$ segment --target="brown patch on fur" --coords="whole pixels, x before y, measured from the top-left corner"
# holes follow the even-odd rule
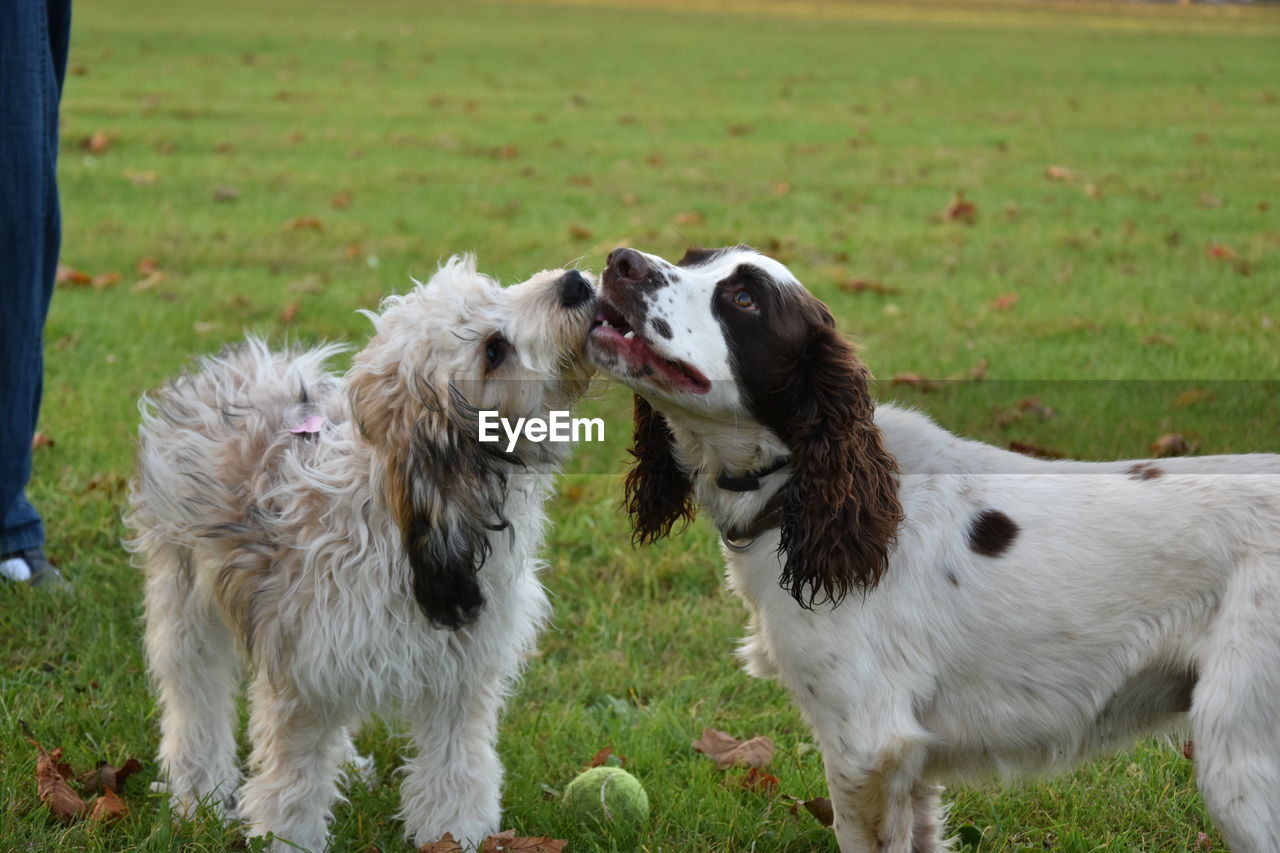
[[[868,389],[869,372],[857,359],[851,345],[840,336],[826,307],[810,296],[805,307],[810,335],[797,359],[780,379],[781,434],[792,452],[792,475],[786,486],[780,550],[788,556],[780,582],[804,608],[823,602],[839,603],[849,591],[874,589],[883,575],[903,514],[897,495],[897,464],[883,445],[880,433],[874,422],[874,402]]]
[[[673,437],[669,427],[661,415],[654,410],[647,400],[637,394],[634,398],[634,442],[629,452],[636,461],[625,479],[625,506],[633,524],[633,543],[638,545],[651,543],[670,534],[674,526],[680,521],[685,527],[694,518],[696,511],[692,496],[692,483],[676,463],[673,453]]]
[[[1001,511],[988,509],[977,514],[971,522],[968,535],[969,546],[974,552],[987,557],[997,557],[1004,553],[1013,543],[1019,532],[1017,524]]]
[[[476,574],[491,552],[489,533],[509,527],[501,512],[507,479],[493,456],[482,452],[475,439],[455,423],[456,412],[447,410],[437,390],[418,383],[411,391],[396,364],[385,372],[374,371],[357,356],[348,378],[351,408],[360,431],[384,461],[383,496],[401,534],[403,547],[412,568],[412,592],[420,607],[433,623],[454,630],[475,620],[485,602]]]
[[[1126,472],[1129,477],[1136,480],[1149,480],[1157,478],[1163,475],[1163,470],[1152,462],[1140,462],[1133,465]]]

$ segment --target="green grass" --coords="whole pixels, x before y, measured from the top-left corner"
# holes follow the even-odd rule
[[[999,443],[1020,439],[1087,458],[1140,456],[1160,433],[1183,432],[1205,452],[1276,450],[1276,383],[1280,370],[1280,11],[997,2],[866,5],[843,2],[694,2],[533,4],[223,0],[205,5],[106,0],[78,4],[63,122],[64,262],[91,273],[121,272],[123,280],[107,289],[60,289],[47,328],[48,382],[42,429],[57,442],[39,451],[31,494],[47,516],[51,551],[77,582],[68,602],[21,588],[0,589],[1,717],[24,720],[79,767],[153,754],[158,733],[140,651],[140,583],[120,546],[121,482],[130,475],[136,399],[196,355],[253,328],[278,340],[363,339],[368,324],[355,314],[457,250],[478,249],[482,268],[508,281],[578,258],[598,271],[609,248],[625,243],[670,256],[688,246],[749,242],[783,258],[832,308],[876,374],[963,378],[985,359],[987,383],[949,383],[934,394],[882,381],[880,393],[925,408],[947,426]],[[780,688],[742,675],[729,656],[743,625],[743,607],[722,588],[715,534],[703,523],[651,552],[632,551],[618,506],[628,400],[613,388],[583,407],[608,419],[608,443],[582,447],[563,482],[547,550],[556,616],[503,720],[506,823],[525,832],[571,839],[573,851],[610,848],[560,816],[554,795],[602,745],[624,754],[652,797],[653,823],[642,844],[649,851],[835,850],[828,832],[781,800],[746,792],[689,747],[705,726],[775,738],[782,793],[805,797],[824,794],[820,757]],[[980,828],[983,851],[1189,850],[1202,830],[1218,842],[1179,749],[1153,742],[1050,782],[953,789],[953,824]],[[36,800],[32,751],[13,724],[0,729],[0,849],[220,849],[233,837],[211,820],[175,825],[144,791],[156,768],[128,785],[133,815],[115,827],[56,826]],[[403,745],[394,728],[371,724],[358,739],[384,769],[380,785],[354,788],[335,825],[338,849],[400,849],[392,768]],[[957,190],[978,207],[973,226],[940,217]],[[856,278],[884,283],[897,294],[849,293],[837,284]],[[164,280],[135,292],[141,258],[153,258]],[[1034,395],[1057,416],[1003,416]],[[80,142],[97,129],[114,138],[106,152],[86,154]],[[319,217],[324,230],[284,228],[297,217]],[[1049,180],[1048,166],[1072,169],[1073,181]],[[1014,291],[1016,307],[997,311],[992,300]],[[1212,258],[1209,245],[1229,246],[1236,259]]]

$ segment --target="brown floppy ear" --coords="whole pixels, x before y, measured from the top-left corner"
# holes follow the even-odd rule
[[[625,479],[625,504],[633,525],[633,544],[649,544],[669,534],[677,521],[687,525],[695,516],[696,510],[692,497],[692,483],[676,463],[673,453],[674,439],[665,419],[638,393],[634,398],[634,439],[630,454],[637,460]]]
[[[356,425],[382,462],[374,476],[398,529],[411,570],[413,595],[426,616],[437,626],[455,630],[475,620],[485,600],[476,574],[491,552],[490,533],[509,527],[501,513],[507,478],[493,457],[481,451],[474,437],[454,423],[432,388],[402,376],[397,364],[375,369],[357,359],[349,375],[349,398]]]
[[[827,310],[820,307],[820,317],[811,326],[811,334],[780,390],[787,414],[784,439],[792,451],[792,474],[785,488],[779,552],[787,557],[780,582],[804,608],[828,601],[837,605],[851,589],[865,591],[874,587],[882,577],[903,516],[897,493],[897,461],[885,449],[873,419],[874,403],[868,389],[868,371],[855,357],[852,346],[839,335]]]

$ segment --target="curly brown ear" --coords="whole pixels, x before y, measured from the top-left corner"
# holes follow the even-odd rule
[[[868,371],[855,357],[852,347],[838,333],[824,308],[809,340],[786,379],[782,394],[788,414],[784,439],[792,451],[792,474],[786,486],[779,553],[787,555],[780,582],[804,608],[827,602],[838,604],[850,590],[870,590],[881,580],[903,516],[897,493],[897,461],[885,449],[873,419],[874,403],[868,389]]]
[[[418,386],[411,394],[395,366],[378,372],[357,361],[350,374],[349,391],[353,415],[363,437],[372,445],[381,463],[380,479],[385,502],[401,534],[402,545],[410,565],[414,598],[428,619],[437,626],[455,630],[475,620],[485,603],[476,573],[491,553],[490,533],[509,526],[501,514],[506,479],[493,457],[485,454],[449,418],[432,390]]]
[[[636,461],[625,479],[625,505],[633,525],[633,544],[649,544],[669,534],[676,523],[681,522],[685,525],[694,518],[696,511],[692,496],[692,482],[678,467],[673,454],[673,436],[664,418],[641,395],[634,395],[634,440],[630,452]]]

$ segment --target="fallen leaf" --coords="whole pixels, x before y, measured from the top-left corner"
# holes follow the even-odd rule
[[[1215,244],[1209,244],[1206,248],[1206,252],[1209,257],[1217,259],[1233,260],[1238,257],[1235,251],[1225,245],[1213,243]]]
[[[283,227],[287,230],[306,230],[323,231],[324,227],[323,223],[318,217],[298,217],[284,223]]]
[[[741,787],[754,792],[767,795],[776,793],[780,784],[778,777],[756,767],[750,767],[741,781]]]
[[[150,289],[165,280],[166,274],[161,271],[157,270],[148,274],[134,284],[131,288],[131,292],[142,292]]]
[[[65,265],[59,264],[56,269],[55,276],[55,284],[60,285],[85,286],[92,284],[92,278],[89,274],[75,268]]]
[[[1015,441],[1010,441],[1008,447],[1010,450],[1018,453],[1043,459],[1062,459],[1067,457],[1067,454],[1062,451],[1054,449],[1041,447],[1030,443]]]
[[[1101,191],[1097,185],[1091,182],[1085,184],[1083,188],[1083,193],[1089,198],[1096,201],[1101,199],[1102,195]]]
[[[905,372],[894,375],[891,379],[891,386],[903,385],[915,388],[923,392],[928,392],[936,390],[942,386],[937,380],[927,379],[918,373],[912,372]]]
[[[1176,408],[1181,408],[1211,399],[1212,395],[1205,389],[1190,389],[1179,394],[1171,403],[1171,407]]]
[[[1018,302],[1019,296],[1017,292],[1010,292],[998,296],[990,303],[990,307],[994,310],[1001,311],[1010,310],[1016,306]]]
[[[613,754],[612,747],[606,746],[597,752],[590,760],[587,764],[584,769],[589,769],[599,767],[605,765]],[[620,765],[625,764],[625,759],[621,756],[616,756],[619,760]]]
[[[339,191],[332,196],[330,200],[331,207],[338,210],[346,209],[350,206],[353,200],[353,194],[347,191]]]
[[[727,133],[732,136],[737,137],[748,135],[754,131],[754,127],[749,124],[735,124],[727,127]]]
[[[678,226],[688,226],[702,224],[705,220],[705,216],[699,212],[693,211],[685,211],[677,214],[673,219],[674,224]]]
[[[1076,182],[1079,178],[1079,174],[1074,170],[1068,167],[1056,165],[1052,165],[1046,168],[1046,177],[1052,180],[1062,182]]]
[[[478,853],[502,853],[502,851],[513,851],[517,853],[561,853],[569,843],[565,840],[560,840],[543,837],[517,837],[514,830],[507,830],[495,835],[488,836],[481,844]]]
[[[298,300],[292,300],[283,307],[278,318],[283,325],[290,325],[295,321],[300,309],[300,304]]]
[[[1182,753],[1187,760],[1193,760],[1194,756],[1194,741],[1189,739],[1184,742],[1182,749]]]
[[[807,811],[825,827],[831,827],[834,823],[834,813],[831,799],[824,797],[820,797],[807,800],[799,801],[799,805],[803,806]]]
[[[240,196],[240,192],[237,188],[230,186],[218,186],[213,193],[213,201],[220,203],[229,203],[238,200]]]
[[[109,788],[93,802],[90,819],[95,822],[110,822],[124,818],[129,814],[128,805],[111,789]]]
[[[88,807],[69,785],[67,780],[74,775],[72,768],[62,760],[64,750],[60,747],[48,752],[31,734],[29,728],[24,721],[19,721],[28,742],[37,749],[36,773],[38,798],[48,806],[54,817],[66,824],[84,815]]]
[[[105,130],[99,129],[94,131],[82,141],[82,149],[93,154],[100,154],[108,150],[115,138]]]
[[[881,295],[897,295],[901,293],[901,289],[873,281],[857,278],[842,282],[838,285],[842,290],[853,293],[871,292]]]
[[[91,285],[94,289],[99,290],[105,289],[118,283],[121,279],[120,273],[116,272],[111,272],[107,273],[103,273],[93,276],[91,281]]]
[[[986,380],[988,373],[989,362],[987,358],[982,358],[969,369],[969,379],[973,381],[982,381]]]
[[[769,738],[762,736],[756,736],[746,741],[742,741],[726,733],[710,728],[705,728],[701,738],[692,742],[693,749],[715,760],[718,768],[722,770],[735,765],[758,768],[767,764],[771,758],[774,750],[773,742]]]
[[[143,764],[136,758],[130,757],[119,767],[114,767],[105,761],[100,761],[96,768],[77,777],[77,781],[87,793],[103,794],[109,791],[121,791],[128,777],[143,769]]]
[[[1196,850],[1203,851],[1211,851],[1213,848],[1213,844],[1208,834],[1202,831],[1198,831],[1196,837],[1195,846]]]
[[[589,228],[578,223],[571,223],[568,227],[569,234],[571,238],[582,241],[591,239],[595,233]]]
[[[45,433],[41,432],[36,432],[32,439],[31,448],[34,452],[45,447],[52,447],[56,445],[56,441],[51,437]]]
[[[1146,345],[1151,345],[1176,346],[1176,339],[1170,336],[1162,334],[1152,334],[1144,337],[1141,342]]]
[[[1194,445],[1179,433],[1169,433],[1161,436],[1151,443],[1150,449],[1153,456],[1159,458],[1188,455],[1194,453]]]
[[[156,261],[153,257],[148,256],[140,259],[137,263],[136,268],[138,273],[146,275],[159,271],[158,265]]]
[[[791,185],[787,182],[778,182],[773,187],[773,194],[780,197],[786,196],[791,192]]]
[[[945,212],[945,218],[950,221],[971,225],[975,224],[977,219],[977,210],[976,205],[966,199],[963,192],[957,192]]]
[[[575,186],[589,187],[593,185],[594,181],[593,177],[588,174],[583,174],[579,175],[571,175],[568,179],[568,184]]]
[[[459,843],[454,838],[451,833],[446,833],[443,837],[436,841],[423,844],[418,847],[419,853],[463,853],[463,849]]]

